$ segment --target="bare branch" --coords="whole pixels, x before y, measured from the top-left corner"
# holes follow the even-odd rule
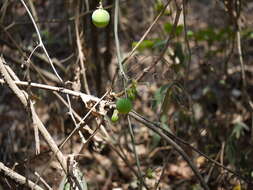
[[[43,188],[42,188],[38,185],[33,182],[25,177],[19,174],[7,167],[1,162],[0,163],[0,171],[2,171],[5,175],[9,177],[18,183],[22,185],[28,185],[29,188],[36,190],[43,190]]]

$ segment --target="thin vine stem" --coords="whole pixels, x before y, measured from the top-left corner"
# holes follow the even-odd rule
[[[141,190],[142,190],[143,182],[144,182],[141,170],[141,167],[139,157],[136,150],[135,143],[136,145],[135,141],[134,134],[131,122],[130,116],[128,115],[127,117],[129,130],[130,136],[131,138],[133,151],[135,158],[138,171],[138,175],[140,183],[139,188]]]
[[[39,42],[38,47],[41,47],[46,55],[46,57],[47,57],[52,68],[55,74],[60,81],[61,82],[63,82],[63,80],[60,76],[56,70],[56,68],[55,68],[51,59],[45,47],[40,34],[38,27],[36,24],[36,23],[29,9],[23,0],[20,0],[23,5],[25,8],[27,12],[28,13],[31,20],[33,24],[36,31]]]
[[[127,82],[128,78],[124,71],[122,63],[122,58],[120,50],[120,44],[118,34],[118,27],[119,11],[119,0],[115,0],[115,7],[114,24],[114,31],[115,41],[117,57],[118,62],[120,71],[120,73],[124,78]]]

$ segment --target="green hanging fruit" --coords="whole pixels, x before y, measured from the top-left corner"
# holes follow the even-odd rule
[[[99,28],[103,28],[107,26],[108,25],[110,20],[110,16],[108,12],[102,8],[99,8],[93,12],[92,17],[92,21],[95,26]]]
[[[117,109],[119,113],[124,114],[126,114],[130,112],[133,106],[131,100],[130,100],[127,98],[120,98],[122,99],[118,99],[116,103],[116,109]]]
[[[118,121],[119,117],[118,115],[118,111],[119,110],[115,109],[111,118],[111,121],[114,122]]]

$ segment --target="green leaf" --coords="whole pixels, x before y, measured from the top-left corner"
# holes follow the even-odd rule
[[[142,51],[146,49],[150,49],[153,48],[154,44],[155,44],[154,40],[145,40],[141,42],[137,48],[137,50]],[[132,45],[133,48],[139,43],[137,42],[133,42]]]
[[[161,1],[157,1],[155,5],[155,9],[157,12],[161,12],[164,7],[164,5]]]
[[[158,0],[155,4],[154,8],[157,13],[159,13],[163,10],[165,6],[161,0]],[[170,12],[167,8],[164,13],[164,15],[171,15],[171,10]]]
[[[161,40],[159,39],[155,41],[153,48],[163,48],[165,45],[167,41],[165,40]]]
[[[194,36],[194,32],[190,30],[187,31],[187,36],[190,37],[190,38]]]
[[[235,124],[234,127],[233,131],[232,132],[232,136],[235,136],[237,140],[238,139],[240,138],[241,135],[242,137],[244,134],[245,129],[247,131],[249,131],[249,127],[244,123],[243,122],[239,122]]]
[[[169,33],[171,33],[173,29],[174,25],[173,27],[173,24],[169,23],[165,23],[164,26],[165,31]],[[182,34],[183,30],[183,25],[178,25],[176,28],[175,34],[176,36],[180,36]]]

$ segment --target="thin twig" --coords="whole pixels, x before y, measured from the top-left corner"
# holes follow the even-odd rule
[[[28,185],[29,188],[36,190],[43,190],[43,188],[41,188],[41,187],[25,177],[17,173],[11,169],[7,167],[1,162],[0,163],[0,172],[1,170],[4,174],[18,183],[25,186],[26,185]]]
[[[136,150],[135,143],[136,145],[135,141],[134,134],[131,122],[129,115],[127,116],[129,131],[132,143],[133,151],[135,158],[137,166],[138,172],[138,177],[140,181],[139,189],[142,190],[142,187],[144,180],[142,175],[140,162],[139,157]]]
[[[97,101],[101,100],[100,99],[94,96],[85,94],[81,92],[71,90],[61,87],[56,87],[48,85],[36,83],[31,82],[31,83],[24,81],[13,81],[16,85],[21,86],[30,86],[36,88],[58,92],[65,94],[67,94],[78,97],[82,97],[82,100],[86,100],[86,102],[93,101],[97,102]],[[5,81],[4,79],[0,79],[0,83],[3,84],[5,83]]]
[[[115,0],[115,7],[114,24],[114,31],[115,41],[117,57],[120,71],[120,74],[125,78],[123,79],[128,80],[128,78],[124,71],[122,63],[122,59],[120,50],[120,46],[118,34],[118,27],[119,11],[119,0]]]
[[[80,1],[78,1],[78,4],[76,8],[76,15],[75,24],[76,38],[76,42],[78,50],[78,57],[80,64],[81,68],[81,72],[83,76],[83,82],[84,88],[87,94],[90,94],[89,86],[88,85],[86,73],[86,69],[84,65],[84,61],[86,61],[86,59],[84,55],[82,46],[80,37],[79,26],[79,8],[80,4],[79,6]]]
[[[36,24],[34,19],[29,9],[23,0],[20,0],[23,5],[28,13],[30,18],[31,19],[37,34],[37,36],[39,40],[39,46],[41,46],[48,59],[53,70],[58,79],[62,82],[63,82],[62,78],[59,75],[56,70],[50,57],[45,47],[40,34],[38,27]]]
[[[40,173],[35,172],[35,174],[39,179],[47,188],[49,190],[53,190],[47,183],[39,174]]]

